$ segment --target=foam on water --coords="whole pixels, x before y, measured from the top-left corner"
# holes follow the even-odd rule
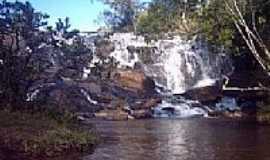
[[[184,118],[201,116],[203,117],[207,117],[208,114],[207,113],[204,109],[197,107],[193,107],[187,103],[180,103],[176,104],[170,103],[166,101],[163,101],[159,106],[155,108],[154,113],[154,117],[159,118],[171,118],[169,117],[178,118]]]

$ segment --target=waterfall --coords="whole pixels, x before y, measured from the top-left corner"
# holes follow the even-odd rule
[[[178,36],[166,39],[162,39],[148,43],[146,41],[144,37],[136,35],[132,33],[116,33],[111,35],[109,39],[115,46],[115,50],[109,55],[116,59],[120,64],[121,67],[129,67],[133,68],[139,65],[143,71],[150,77],[154,79],[157,85],[174,94],[180,94],[191,88],[202,87],[212,85],[218,80],[222,78],[222,74],[226,74],[231,68],[230,59],[223,53],[211,53],[207,43],[196,39],[196,37],[189,39]]]
[[[148,76],[152,78],[155,82],[157,87],[157,91],[165,95],[171,95],[184,93],[186,91],[193,88],[209,86],[215,85],[217,81],[222,79],[223,75],[232,71],[232,65],[229,57],[220,49],[219,53],[213,53],[208,44],[195,36],[191,38],[187,38],[187,36],[177,36],[160,39],[155,41],[153,40],[149,42],[142,36],[135,35],[134,33],[115,33],[108,36],[106,40],[113,44],[114,50],[110,53],[108,53],[109,56],[114,58],[119,64],[119,68],[127,68],[140,69]],[[191,101],[184,99],[179,102],[172,101],[169,99],[164,99],[162,103],[154,109],[154,116],[159,117],[176,117],[178,118],[196,116],[202,116],[207,117],[207,107],[198,105],[196,101]]]

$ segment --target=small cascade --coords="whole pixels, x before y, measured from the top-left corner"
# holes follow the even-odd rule
[[[82,94],[87,100],[90,104],[98,105],[97,104],[99,103],[91,98],[91,97],[85,90],[81,89],[80,91]]]
[[[176,94],[181,94],[190,89],[216,85],[216,81],[223,79],[221,78],[233,70],[232,65],[229,57],[220,49],[219,53],[213,53],[206,42],[194,36],[193,38],[187,38],[187,36],[177,36],[165,38],[154,41],[147,42],[143,36],[139,36],[132,33],[115,33],[106,37],[106,40],[113,44],[114,50],[110,53],[108,53],[109,56],[114,58],[119,64],[119,68],[130,68],[142,70],[146,75],[152,78],[155,82],[157,87],[156,90],[163,95],[171,95],[171,97]],[[189,101],[183,98],[181,102],[176,102],[165,100],[154,110],[154,116],[157,117],[178,117],[176,118],[199,116],[207,117],[207,110],[200,104]],[[96,56],[93,61],[97,61]],[[96,46],[91,45],[92,49]]]
[[[34,90],[33,92],[27,93],[27,97],[26,101],[29,102],[33,101],[37,96],[39,94],[40,90],[38,89]]]
[[[208,116],[207,111],[206,111],[200,107],[193,107],[192,104],[184,102],[182,103],[172,103],[165,101],[163,101],[154,111],[154,117],[161,118],[171,118],[169,117],[177,118],[199,117],[206,117]]]

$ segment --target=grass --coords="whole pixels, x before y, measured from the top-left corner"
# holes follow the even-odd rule
[[[12,112],[8,110],[0,110],[0,150],[10,153],[14,153],[20,157],[31,157],[35,160],[35,157],[52,157],[64,155],[67,153],[76,153],[80,152],[91,151],[96,143],[97,139],[95,134],[90,127],[83,126],[79,124],[71,118],[52,118],[56,116],[46,113],[34,113],[20,112],[18,111]]]

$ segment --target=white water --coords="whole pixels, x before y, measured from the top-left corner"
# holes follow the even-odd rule
[[[224,53],[217,53],[211,54],[206,44],[195,40],[196,36],[191,40],[186,40],[180,36],[176,36],[170,39],[162,39],[148,43],[147,44],[143,36],[137,36],[132,33],[115,33],[110,37],[110,41],[114,43],[115,49],[110,55],[116,59],[122,68],[126,66],[134,68],[135,64],[139,64],[147,75],[153,78],[155,82],[174,94],[179,94],[184,92],[189,89],[196,87],[202,87],[212,85],[218,80],[221,79],[223,72],[226,72],[222,68],[230,66],[228,59]],[[136,49],[133,53],[128,50],[130,46]],[[146,48],[151,49],[151,52],[146,52],[142,50]],[[146,56],[149,61],[149,58],[151,62],[144,62]]]
[[[194,37],[188,40],[184,37],[177,36],[165,39],[161,39],[147,43],[144,37],[135,35],[132,33],[115,33],[107,39],[114,44],[115,50],[109,55],[117,60],[119,63],[119,67],[125,68],[127,67],[134,68],[138,66],[142,70],[150,77],[154,79],[157,86],[157,90],[161,93],[180,94],[190,89],[194,88],[214,85],[216,81],[221,79],[223,74],[229,73],[232,69],[229,58],[223,53],[212,53],[208,47],[207,43],[198,40]],[[157,117],[178,117],[207,116],[207,112],[203,108],[193,107],[188,102],[180,103],[172,103],[165,100],[155,109],[154,114]]]
[[[182,103],[176,104],[170,103],[166,101],[163,101],[159,106],[155,108],[154,113],[154,117],[160,117],[167,118],[171,117],[178,118],[183,118],[201,116],[206,117],[208,116],[207,112],[203,109],[198,107],[193,107],[187,103]]]
[[[223,97],[220,102],[216,104],[216,109],[220,111],[227,111],[225,110],[233,111],[240,110],[240,108],[237,103],[235,98],[229,97]]]
[[[80,90],[81,92],[85,97],[90,104],[94,104],[95,105],[99,103],[91,98],[91,96],[84,90],[82,89]]]

